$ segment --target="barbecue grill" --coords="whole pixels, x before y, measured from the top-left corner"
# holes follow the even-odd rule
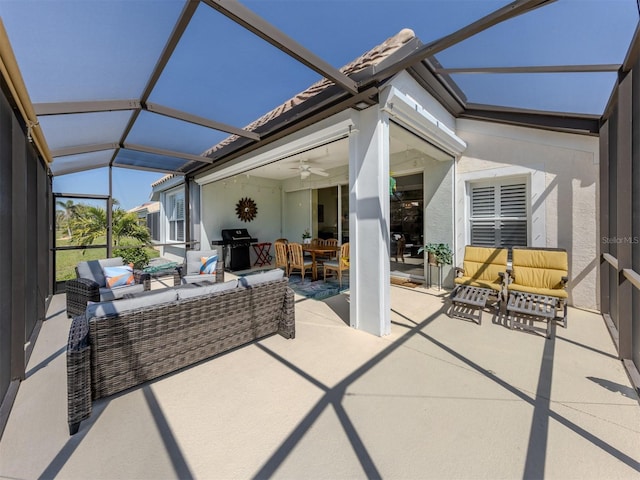
[[[239,228],[237,229],[223,229],[221,232],[222,236],[222,240],[218,240],[212,241],[212,245],[218,245],[222,246],[223,254],[223,259],[225,270],[230,271],[245,270],[251,268],[250,253],[250,245],[258,243],[258,239],[251,237],[246,228]]]

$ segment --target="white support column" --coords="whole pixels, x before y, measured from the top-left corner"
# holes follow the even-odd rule
[[[388,115],[375,107],[360,112],[356,131],[352,132],[349,143],[349,231],[350,253],[350,322],[352,327],[380,336],[390,334],[390,284],[389,243],[389,124]]]

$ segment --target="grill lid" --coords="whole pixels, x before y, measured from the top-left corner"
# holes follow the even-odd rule
[[[223,242],[229,243],[244,241],[256,242],[256,239],[252,238],[248,232],[246,228],[240,228],[236,229],[224,229],[221,231],[222,237]]]

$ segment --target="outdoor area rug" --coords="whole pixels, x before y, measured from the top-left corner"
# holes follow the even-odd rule
[[[310,277],[306,277],[304,283],[301,283],[301,278],[299,274],[294,274],[289,277],[289,284],[295,293],[312,299],[319,300],[325,299],[331,297],[349,289],[349,281],[348,277],[343,276],[342,281],[342,287],[340,287],[338,280],[334,278],[328,278],[326,283],[321,279],[312,282]]]
[[[349,280],[348,276],[343,276],[342,281],[342,288],[335,277],[328,278],[326,283],[321,279],[312,282],[310,276],[306,276],[304,283],[301,283],[301,276],[294,273],[289,279],[289,286],[293,289],[296,294],[309,298],[317,300],[325,299],[336,295],[349,289]],[[255,270],[248,272],[240,272],[237,276],[246,276],[265,272],[272,269],[264,269],[260,270]]]

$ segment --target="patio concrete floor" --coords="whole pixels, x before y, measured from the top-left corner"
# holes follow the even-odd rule
[[[640,407],[600,315],[570,308],[568,329],[558,328],[554,341],[532,333],[512,331],[485,314],[482,326],[448,317],[443,313],[445,291],[391,286],[392,334],[381,338],[347,327],[348,295],[340,295],[321,302],[299,298],[296,309],[296,338],[290,341],[276,335],[106,399],[95,401],[92,418],[82,423],[78,435],[67,435],[65,348],[70,320],[65,317],[64,296],[54,296],[0,444],[0,474],[2,478],[152,479],[175,478],[226,479],[263,478],[311,479],[374,478],[404,479],[483,478],[621,479],[640,478]]]

